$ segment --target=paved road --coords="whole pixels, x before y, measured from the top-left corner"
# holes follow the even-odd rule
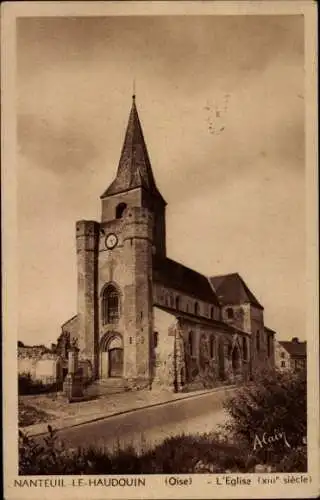
[[[138,450],[151,446],[162,441],[167,437],[181,434],[200,433],[208,432],[215,430],[217,426],[225,421],[226,415],[223,409],[222,403],[235,389],[228,389],[169,403],[167,405],[137,410],[131,413],[110,417],[106,419],[59,431],[58,435],[67,445],[73,448],[80,446],[85,447],[92,445],[96,447],[112,449],[118,442],[121,447],[132,445]]]

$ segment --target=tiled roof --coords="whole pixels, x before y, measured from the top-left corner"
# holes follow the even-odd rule
[[[248,302],[252,304],[258,308],[263,309],[263,307],[258,301],[239,274],[237,273],[233,273],[225,275],[218,276],[214,276],[210,278],[212,284],[216,291],[218,298],[222,305],[233,304],[235,305]]]
[[[117,174],[115,179],[101,197],[101,198],[119,193],[140,187],[145,189],[164,201],[156,186],[146,146],[140,121],[135,102],[135,96],[133,96],[133,100],[123,146],[118,167]]]
[[[168,258],[164,258],[157,256],[153,256],[153,279],[163,285],[199,299],[219,306],[219,301],[207,277],[179,263]]]
[[[306,342],[292,341],[279,341],[283,348],[287,349],[286,350],[291,356],[304,357],[306,356]]]

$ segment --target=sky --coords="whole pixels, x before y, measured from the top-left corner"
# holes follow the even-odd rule
[[[81,219],[100,220],[100,196],[115,177],[130,109],[134,79],[137,106],[158,188],[167,202],[167,252],[169,257],[209,276],[238,272],[265,308],[265,323],[277,332],[277,339],[305,338],[305,168],[304,145],[304,37],[302,16],[242,16],[195,16],[32,18],[19,18],[17,24],[17,126],[19,324],[18,339],[31,344],[55,342],[61,331],[61,324],[77,312],[77,279],[75,237],[75,222]]]

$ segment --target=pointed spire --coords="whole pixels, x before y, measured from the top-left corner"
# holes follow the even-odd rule
[[[107,190],[103,194],[101,198],[139,187],[142,187],[152,192],[152,194],[162,197],[156,186],[145,142],[141,125],[136,106],[136,96],[133,92],[132,99],[132,104],[125,136],[116,177]]]

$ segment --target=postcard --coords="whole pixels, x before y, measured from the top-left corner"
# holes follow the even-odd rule
[[[42,499],[295,498],[316,497],[319,491],[319,331],[317,183],[316,6],[312,1],[193,2],[6,2],[2,7],[2,227],[4,478],[6,500]]]

